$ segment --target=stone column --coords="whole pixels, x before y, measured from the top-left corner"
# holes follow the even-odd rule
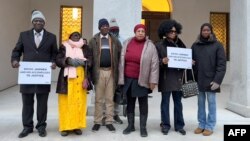
[[[93,30],[93,34],[99,33],[98,24],[99,19],[104,18],[105,18],[109,21],[112,18],[116,18],[118,24],[120,28],[120,34],[125,40],[129,37],[134,35],[133,30],[134,26],[139,23],[140,23],[141,19],[141,11],[142,7],[141,0],[94,0],[94,5]]]
[[[230,0],[231,9],[230,10],[230,42],[231,40],[230,47],[230,67],[229,67],[231,74],[231,87],[229,100],[227,104],[227,109],[228,109],[245,117],[250,117],[250,0]]]

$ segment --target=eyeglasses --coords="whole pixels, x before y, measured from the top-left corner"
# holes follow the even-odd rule
[[[175,30],[170,30],[171,31],[169,33],[173,34],[173,33],[177,34],[177,31]]]

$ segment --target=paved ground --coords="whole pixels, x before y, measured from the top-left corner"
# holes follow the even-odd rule
[[[21,110],[22,106],[21,101],[21,96],[19,93],[19,85],[0,92],[0,140],[3,141],[41,141],[60,141],[58,140],[67,141],[126,141],[141,141],[139,140],[148,141],[193,141],[223,141],[223,126],[226,124],[250,124],[250,118],[245,118],[241,116],[226,110],[226,103],[228,99],[230,90],[228,86],[222,86],[222,93],[218,94],[217,99],[217,125],[213,135],[208,137],[203,136],[194,134],[193,131],[197,126],[197,101],[196,97],[189,98],[187,99],[183,99],[184,113],[184,117],[186,125],[185,128],[187,132],[187,136],[183,136],[175,132],[172,127],[168,135],[163,135],[160,131],[159,125],[160,121],[160,105],[161,97],[160,93],[155,91],[152,95],[153,97],[149,99],[149,116],[147,126],[149,136],[145,138],[140,137],[139,128],[139,119],[140,118],[136,117],[135,127],[136,125],[136,131],[128,135],[123,135],[122,132],[126,127],[127,122],[125,117],[121,117],[125,123],[121,125],[115,124],[116,129],[117,129],[116,133],[110,133],[105,127],[101,127],[100,131],[96,133],[92,133],[91,129],[93,125],[93,116],[88,116],[88,127],[83,130],[83,135],[79,136],[72,134],[66,137],[62,137],[58,131],[58,127],[57,96],[55,93],[55,83],[52,86],[52,92],[49,98],[48,125],[47,129],[48,135],[44,138],[39,137],[37,131],[35,131],[27,137],[20,139],[17,137],[19,133],[22,129],[21,118]],[[89,95],[89,105],[91,102],[91,95]],[[173,124],[173,121],[172,112],[171,113],[171,120]],[[173,106],[171,102],[171,109],[173,109]],[[34,121],[36,121],[36,117],[34,117]]]

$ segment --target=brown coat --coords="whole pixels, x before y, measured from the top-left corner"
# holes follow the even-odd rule
[[[89,46],[91,50],[92,53],[93,51],[93,57],[92,73],[92,79],[94,84],[97,84],[97,81],[99,77],[100,63],[100,33],[97,33],[89,42]],[[118,67],[120,56],[121,48],[121,44],[117,38],[110,34],[109,33],[109,37],[111,38],[112,58],[112,62],[111,67],[112,65],[112,70],[114,81],[114,89],[116,88],[118,80]]]

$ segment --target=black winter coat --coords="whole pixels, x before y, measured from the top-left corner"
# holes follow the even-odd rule
[[[167,63],[166,65],[162,63],[162,59],[165,57],[167,57],[167,47],[175,47],[186,48],[185,44],[180,40],[182,39],[176,38],[178,39],[174,42],[176,43],[171,42],[166,39],[164,39],[160,42],[156,44],[157,50],[158,48],[158,52],[160,63],[160,70],[159,77],[158,90],[159,92],[174,91],[179,91],[182,85],[183,69],[172,68],[168,68],[168,67]]]
[[[11,58],[11,62],[16,61],[20,62],[20,58],[23,54],[23,61],[36,62],[55,62],[56,56],[58,52],[56,37],[55,35],[45,30],[44,31],[43,37],[41,42],[38,48],[36,46],[34,39],[34,33],[32,28],[31,30],[27,31],[21,32],[17,43],[16,44],[15,48],[13,49]],[[50,85],[29,85],[24,84],[20,85],[20,92],[23,93],[46,93],[50,92]]]
[[[211,85],[209,84],[213,81],[219,84],[221,84],[223,79],[226,72],[226,60],[224,48],[220,42],[218,42],[214,36],[211,36],[209,40],[207,41],[202,40],[199,36],[196,42],[192,45],[192,49],[193,59],[195,61],[195,65],[193,67],[197,82],[198,82],[199,91],[206,92],[204,91],[213,92],[217,92],[221,91],[218,89],[214,91],[211,90]]]
[[[56,62],[57,66],[61,68],[60,70],[57,84],[56,93],[63,94],[67,94],[68,92],[68,76],[64,77],[64,68],[68,66],[66,63],[66,49],[64,45],[61,45],[59,49],[59,52],[56,58]],[[84,56],[88,61],[87,60],[88,67],[87,74],[90,79],[91,73],[90,75],[92,63],[92,53],[87,45],[84,45],[82,49]]]

